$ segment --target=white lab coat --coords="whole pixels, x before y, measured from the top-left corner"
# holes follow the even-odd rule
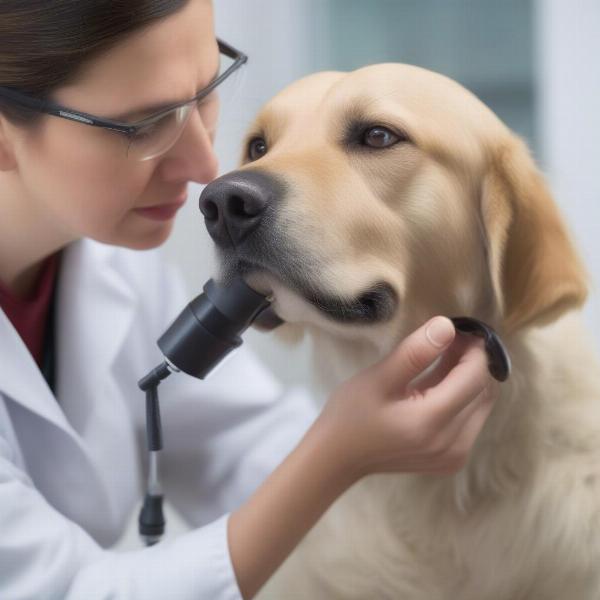
[[[241,599],[229,556],[226,534],[228,512],[238,506],[298,442],[318,412],[302,387],[284,391],[244,345],[203,381],[177,373],[159,385],[165,446],[161,458],[161,477],[167,499],[196,529],[155,546],[129,552],[109,551],[142,499],[145,479],[144,396],[136,381],[163,360],[155,341],[189,300],[180,282],[163,266],[157,251],[138,252],[82,240],[64,251],[57,298],[57,399],[53,396],[34,361],[4,313],[0,309],[0,597],[4,600],[75,600],[118,599],[237,600]]]

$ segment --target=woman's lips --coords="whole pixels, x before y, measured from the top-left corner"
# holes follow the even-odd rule
[[[185,204],[186,195],[179,198],[175,201],[154,206],[137,208],[133,210],[138,214],[153,220],[162,221],[166,221],[172,219],[180,208]]]

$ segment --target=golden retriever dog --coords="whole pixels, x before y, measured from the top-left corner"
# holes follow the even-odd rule
[[[379,64],[348,73],[324,71],[294,83],[265,105],[247,135],[241,168],[216,180],[204,190],[200,203],[206,224],[217,245],[223,279],[240,272],[254,285],[274,294],[273,311],[286,323],[279,329],[304,333],[312,337],[316,367],[327,390],[380,359],[433,315],[472,316],[489,324],[498,332],[512,359],[512,376],[499,386],[499,398],[463,469],[450,476],[387,474],[365,477],[336,501],[261,592],[265,598],[315,600],[598,600],[600,596],[600,360],[578,312],[586,300],[588,278],[566,225],[524,143],[469,91],[442,75],[404,64]]]

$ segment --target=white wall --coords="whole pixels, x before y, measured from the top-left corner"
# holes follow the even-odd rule
[[[539,127],[543,157],[542,162],[556,198],[571,227],[572,232],[593,279],[593,291],[583,313],[600,348],[600,62],[600,2],[596,0],[537,0],[536,5],[538,79]]]

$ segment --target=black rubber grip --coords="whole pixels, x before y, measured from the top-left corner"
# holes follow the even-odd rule
[[[484,339],[485,343],[485,349],[488,360],[488,369],[491,375],[498,381],[505,381],[509,377],[511,370],[511,363],[509,355],[501,339],[497,333],[492,327],[480,320],[470,317],[452,317],[451,320],[455,327],[459,332],[471,334]]]
[[[146,536],[158,537],[163,535],[165,530],[165,521],[162,508],[163,500],[163,496],[146,494],[143,506],[140,512],[138,520],[140,534]]]

